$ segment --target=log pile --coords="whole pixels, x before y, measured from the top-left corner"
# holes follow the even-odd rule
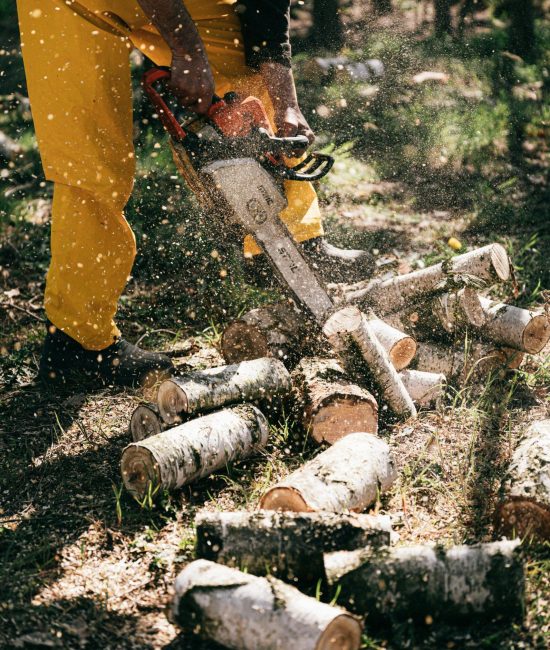
[[[525,584],[518,543],[506,541],[445,549],[435,546],[391,547],[395,538],[388,518],[360,513],[376,506],[397,479],[392,451],[378,431],[390,415],[414,419],[418,407],[437,408],[450,387],[481,379],[491,371],[518,369],[525,355],[539,352],[550,339],[548,316],[495,301],[485,295],[490,285],[507,280],[511,275],[510,260],[501,245],[492,244],[436,265],[396,277],[328,287],[337,305],[320,332],[288,301],[250,311],[228,325],[221,339],[222,354],[229,365],[177,375],[159,385],[156,404],[142,403],[134,411],[130,425],[133,442],[123,451],[121,468],[124,485],[138,500],[194,482],[265,449],[270,427],[266,418],[282,406],[321,449],[312,459],[264,489],[257,512],[204,512],[196,517],[197,560],[183,570],[177,580],[173,611],[174,621],[230,648],[358,648],[360,643],[358,616],[374,623],[405,619],[432,620],[520,618]],[[550,538],[550,420],[533,425],[515,451],[495,517],[503,534]],[[322,584],[324,594],[335,595],[352,614],[309,598],[281,580],[308,592]]]

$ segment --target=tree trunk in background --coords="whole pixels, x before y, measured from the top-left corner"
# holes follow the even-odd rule
[[[534,11],[533,0],[508,0],[503,3],[503,7],[508,15],[510,23],[508,28],[509,46],[510,51],[522,57],[528,56],[532,51],[535,39],[534,23],[535,13]]]
[[[376,14],[381,15],[391,13],[392,7],[391,0],[372,0],[373,8]]]
[[[313,9],[313,25],[310,38],[313,45],[331,51],[337,51],[342,47],[344,40],[342,24],[339,12],[339,0],[314,0]]]
[[[450,4],[450,0],[434,0],[434,26],[436,35],[442,35],[451,33],[452,24],[451,23]]]

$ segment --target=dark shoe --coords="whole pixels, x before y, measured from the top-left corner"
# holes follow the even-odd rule
[[[49,322],[47,324],[48,332],[45,340],[40,362],[39,375],[42,380],[64,382],[77,380],[83,376],[100,380],[103,384],[130,387],[150,385],[159,379],[170,375],[174,369],[171,360],[164,355],[143,350],[121,338],[108,347],[100,351],[85,350],[79,343]]]
[[[374,274],[375,264],[374,257],[365,250],[342,249],[331,244],[321,237],[305,241],[301,244],[303,252],[307,260],[323,281],[327,283],[336,283],[341,282],[352,283],[370,278]]]

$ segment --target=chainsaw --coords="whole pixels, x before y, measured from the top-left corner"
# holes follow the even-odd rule
[[[168,134],[176,165],[201,204],[226,228],[231,225],[241,236],[251,235],[265,255],[280,283],[302,310],[329,339],[334,347],[334,340],[326,333],[337,324],[337,306],[308,263],[279,215],[287,206],[284,190],[284,181],[315,181],[325,176],[333,166],[333,157],[318,152],[310,153],[292,167],[286,163],[299,150],[307,150],[308,142],[305,136],[275,137],[261,101],[255,97],[241,98],[236,93],[228,93],[222,98],[214,97],[212,105],[204,116],[187,111],[170,102],[155,86],[170,79],[170,69],[154,68],[144,74],[143,86]],[[384,355],[369,328],[366,318],[356,310],[361,320],[359,330],[362,337],[374,342],[379,357]],[[386,356],[382,362],[401,392],[406,391]],[[407,403],[408,414],[414,414],[415,410],[410,398]],[[369,363],[368,354],[363,354],[364,359]]]

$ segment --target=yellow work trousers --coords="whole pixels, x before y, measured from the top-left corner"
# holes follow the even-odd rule
[[[45,306],[48,319],[87,349],[100,350],[111,344],[119,332],[114,322],[118,301],[131,271],[136,251],[135,237],[122,212],[133,187],[135,163],[132,135],[132,105],[129,52],[135,45],[158,65],[170,65],[171,55],[168,47],[143,14],[136,0],[82,0],[70,3],[60,0],[17,0],[24,64],[36,133],[46,179],[54,182],[51,242],[51,262],[47,277]],[[240,26],[232,7],[234,0],[184,0],[185,5],[199,29],[214,74],[217,94],[222,95],[229,90],[260,97],[272,115],[272,109],[268,94],[260,76],[245,65]],[[286,182],[288,207],[280,214],[296,240],[301,241],[323,234],[315,191],[308,183]],[[258,253],[254,241],[247,239],[244,252]]]

